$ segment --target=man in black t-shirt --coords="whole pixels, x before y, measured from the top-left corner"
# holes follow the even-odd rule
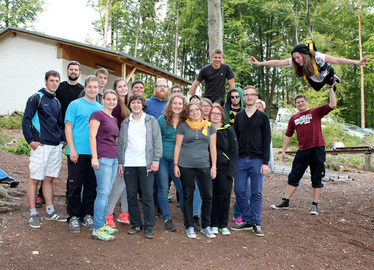
[[[201,81],[205,80],[205,90],[202,96],[209,99],[214,103],[219,103],[222,107],[225,101],[226,87],[226,80],[227,78],[231,91],[231,89],[235,88],[234,74],[230,66],[226,64],[222,63],[223,59],[223,54],[221,50],[215,49],[212,53],[212,64],[206,66],[201,69],[196,79],[189,90],[188,95],[193,95]]]

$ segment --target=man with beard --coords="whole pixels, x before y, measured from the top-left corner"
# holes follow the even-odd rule
[[[224,107],[225,116],[225,120],[224,123],[227,124],[233,125],[234,123],[236,114],[243,110],[244,109],[243,102],[244,104],[243,97],[243,92],[241,88],[240,87],[236,87],[228,92],[227,95],[227,100]]]
[[[55,93],[57,98],[61,104],[62,116],[62,120],[64,121],[67,108],[70,103],[78,98],[81,92],[85,88],[77,81],[81,73],[80,67],[80,63],[76,61],[69,61],[67,68],[67,74],[68,80],[60,83],[58,88]],[[38,193],[38,197],[36,202],[36,206],[39,207],[43,206],[45,203],[42,189],[42,185],[41,183]]]
[[[147,105],[148,105],[145,111],[145,113],[146,113],[153,116],[157,119],[161,116],[165,106],[168,101],[169,91],[168,85],[166,80],[162,78],[158,79],[155,85],[154,94],[150,99],[146,100]]]

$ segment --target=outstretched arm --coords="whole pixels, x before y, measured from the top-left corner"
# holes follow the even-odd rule
[[[354,64],[357,65],[364,65],[368,64],[369,57],[365,57],[360,60],[354,60],[343,58],[337,58],[329,55],[325,55],[325,62],[333,64],[346,65]]]
[[[289,59],[277,60],[272,60],[261,62],[258,61],[255,57],[251,56],[250,57],[250,63],[254,65],[265,66],[289,66]]]

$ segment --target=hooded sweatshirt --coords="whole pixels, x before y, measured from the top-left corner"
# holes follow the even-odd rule
[[[233,125],[233,121],[232,123],[230,123],[230,119],[231,101],[231,93],[234,91],[238,92],[240,96],[240,111],[244,109],[243,102],[243,91],[240,87],[236,87],[228,92],[227,94],[227,98],[226,102],[224,106],[225,118],[224,124],[228,124]]]
[[[146,113],[153,116],[156,120],[161,116],[164,109],[169,99],[162,100],[158,99],[155,95],[152,95],[152,96],[150,99],[146,100],[147,108],[145,109],[145,113]]]

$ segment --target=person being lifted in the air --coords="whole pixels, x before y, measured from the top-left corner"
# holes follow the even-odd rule
[[[318,91],[327,83],[329,88],[334,88],[334,92],[336,89],[334,85],[336,82],[340,83],[340,79],[334,74],[334,69],[328,64],[351,65],[349,64],[364,65],[368,64],[369,57],[365,57],[358,61],[342,58],[338,58],[325,54],[323,54],[317,51],[311,51],[307,45],[303,44],[298,44],[293,49],[291,53],[291,58],[280,60],[271,60],[260,62],[254,57],[250,55],[250,63],[259,66],[284,66],[293,65],[295,76],[299,78],[304,77],[305,81],[309,83],[312,88]]]

